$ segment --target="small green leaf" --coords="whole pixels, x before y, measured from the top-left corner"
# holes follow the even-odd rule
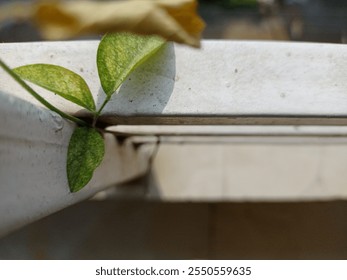
[[[68,149],[67,162],[67,174],[69,186],[71,192],[76,192],[83,188],[91,179],[94,171],[99,165],[103,159],[104,153],[105,152],[104,141],[102,137],[95,129],[86,127],[78,127],[74,132],[71,137]]]
[[[159,37],[155,36],[143,36],[127,33],[119,33],[113,34],[105,35],[99,45],[97,55],[97,63],[99,76],[102,87],[107,96],[110,97],[135,68],[143,63],[157,51],[160,47],[164,45],[165,41]]]
[[[49,64],[32,64],[23,66],[13,69],[15,73],[23,79],[31,82],[53,92],[66,99],[85,108],[90,111],[94,112],[96,108],[93,97],[87,84],[81,76],[63,67]]]

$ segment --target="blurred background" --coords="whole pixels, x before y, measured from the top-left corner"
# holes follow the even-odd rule
[[[244,0],[202,0],[201,3],[201,14],[208,24],[205,34],[205,38],[218,38],[268,40],[283,40],[321,42],[342,43],[346,42],[347,22],[347,2],[343,0]]]
[[[253,40],[284,40],[341,43],[346,43],[347,37],[347,1],[343,0],[199,0],[199,12],[208,25],[202,37],[209,39],[230,39]],[[12,20],[0,23],[0,42],[7,42],[36,41],[42,39],[33,25],[29,22],[24,22]],[[0,0],[0,3],[13,2],[9,0]],[[31,2],[29,0],[21,2]]]
[[[209,202],[193,203],[185,202],[169,203],[141,199],[151,179],[149,175],[122,187],[134,189],[134,195],[121,197],[98,197],[63,210],[0,239],[0,259],[347,259],[347,201],[316,202],[271,203],[249,202]],[[309,41],[314,42],[347,43],[347,0],[200,0],[199,12],[207,24],[203,37],[207,39]],[[31,23],[12,20],[0,23],[0,42],[18,42],[43,40]],[[0,0],[0,4],[10,1]]]

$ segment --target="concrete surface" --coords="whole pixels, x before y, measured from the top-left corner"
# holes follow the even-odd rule
[[[258,124],[299,125],[335,125],[347,124],[347,98],[346,94],[347,82],[345,78],[347,53],[347,46],[334,44],[281,43],[277,42],[204,41],[200,50],[178,45],[169,45],[163,48],[145,64],[138,68],[120,88],[118,94],[113,95],[99,120],[112,124],[202,124],[206,125],[227,124],[241,124],[254,125]],[[33,63],[51,63],[66,67],[82,75],[89,84],[95,99],[100,106],[105,97],[100,88],[95,59],[98,41],[84,41],[82,42],[66,42],[2,44],[0,50],[7,63],[12,67]],[[0,75],[0,90],[37,104],[38,102],[25,93],[8,75]],[[44,90],[38,90],[50,101],[67,112],[79,115],[86,115],[85,110]],[[26,55],[29,48],[31,55]]]
[[[179,145],[170,143],[161,145],[153,164],[153,174],[150,186],[150,196],[164,200],[185,201],[299,201],[342,199],[347,199],[347,190],[346,186],[347,176],[346,170],[347,162],[347,144],[341,144],[299,144],[267,143],[260,144],[254,143],[244,144],[240,143],[222,144],[201,144],[197,143]]]
[[[184,258],[243,258],[254,259],[259,258],[346,259],[346,202],[310,203],[273,203],[261,204],[257,203],[193,204],[159,204],[140,201],[131,203],[110,201],[112,202],[85,202],[44,219],[0,240],[0,259],[89,259]],[[212,168],[207,174],[218,173],[213,165],[225,163],[225,159],[235,155],[240,162],[241,174],[237,174],[223,166],[223,172],[231,173],[233,179],[227,183],[235,187],[237,194],[247,193],[258,179],[265,188],[255,188],[260,192],[260,196],[267,192],[267,183],[271,184],[271,176],[275,176],[274,193],[284,189],[282,184],[286,185],[288,180],[293,183],[297,182],[296,176],[306,179],[298,185],[301,189],[311,178],[313,187],[319,188],[329,183],[328,188],[334,187],[334,182],[343,187],[344,178],[338,179],[344,172],[345,147],[300,147],[305,155],[292,154],[293,148],[286,146],[276,155],[272,155],[274,150],[260,145],[252,145],[248,151],[247,146],[241,144],[240,153],[236,153],[236,147],[206,146],[197,146],[190,151],[187,146],[180,147],[168,145],[161,147],[154,167],[162,170],[161,163],[168,161],[172,169],[171,175],[167,169],[164,173],[169,177],[159,177],[161,182],[167,182],[171,178],[176,184],[165,184],[160,195],[181,199],[179,191],[184,188],[177,183],[184,181],[177,172],[181,169],[186,178],[188,189],[184,192],[191,196],[205,196],[215,188],[213,195],[220,196],[224,191],[212,181],[214,177],[208,177],[197,167]],[[247,13],[239,18],[235,14],[230,21],[230,12],[224,15],[208,6],[204,11],[210,14],[210,19],[205,37],[216,38],[223,35],[233,38],[262,39],[285,39],[287,35],[278,17],[260,21],[256,13],[250,21]],[[40,38],[36,31],[26,24],[9,22],[1,27],[0,34],[2,41],[15,41],[36,40]],[[314,40],[336,39],[332,41],[340,42],[340,29],[331,24],[337,17],[326,17],[322,19],[337,36],[322,32],[322,20],[312,13],[310,25],[315,33]],[[245,190],[237,186],[236,178],[241,178],[247,182]],[[251,166],[252,176],[242,173],[246,164]],[[192,168],[193,163],[197,172],[187,174],[186,167]],[[305,28],[305,39],[312,39],[309,30]],[[268,166],[278,163],[275,174]],[[83,75],[92,80],[94,76],[86,71]],[[232,157],[227,165],[235,167],[235,162]],[[292,188],[297,191],[297,185],[288,185],[287,192]],[[320,177],[317,165],[321,165],[323,177]],[[195,181],[202,183],[201,187],[190,185]],[[261,163],[259,171],[254,167],[255,162]],[[50,62],[60,61],[61,57],[57,57]],[[281,156],[289,155],[289,161]],[[137,197],[139,189],[134,189]],[[140,196],[146,193],[141,189]],[[15,55],[23,58],[22,54]]]
[[[133,144],[127,141],[121,143],[111,134],[105,134],[105,155],[103,161],[95,171],[93,177],[83,190],[76,193],[71,193],[68,186],[66,170],[66,160],[69,140],[75,126],[58,115],[46,109],[37,107],[32,104],[10,95],[5,94],[0,90],[0,185],[0,237],[18,228],[70,205],[86,199],[98,192],[108,187],[146,173],[151,156],[154,150],[154,144],[145,145],[135,148]]]

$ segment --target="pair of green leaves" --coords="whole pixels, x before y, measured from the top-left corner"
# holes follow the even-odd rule
[[[42,87],[88,110],[93,114],[95,121],[111,97],[130,74],[134,70],[156,52],[165,42],[161,38],[154,36],[142,36],[126,33],[105,35],[99,45],[97,53],[97,66],[101,85],[106,95],[105,103],[97,110],[92,94],[87,84],[81,76],[67,69],[60,66],[47,64],[34,64],[22,66],[14,69],[13,70],[19,77]],[[76,192],[83,188],[91,179],[94,171],[100,164],[104,156],[105,149],[102,135],[93,127],[86,126],[76,128],[71,137],[68,149],[67,162],[67,171],[68,181],[71,192]]]

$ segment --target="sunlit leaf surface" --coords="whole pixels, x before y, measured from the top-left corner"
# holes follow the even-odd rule
[[[13,69],[14,72],[23,79],[31,82],[55,93],[66,99],[91,111],[95,111],[95,104],[92,95],[88,86],[82,77],[75,73],[63,67],[49,64],[32,64],[23,66]]]
[[[105,92],[108,96],[112,95],[135,68],[140,65],[156,52],[165,42],[164,40],[156,36],[143,36],[126,33],[118,33],[104,36],[99,45],[97,56],[97,63],[100,80],[103,88]]]

